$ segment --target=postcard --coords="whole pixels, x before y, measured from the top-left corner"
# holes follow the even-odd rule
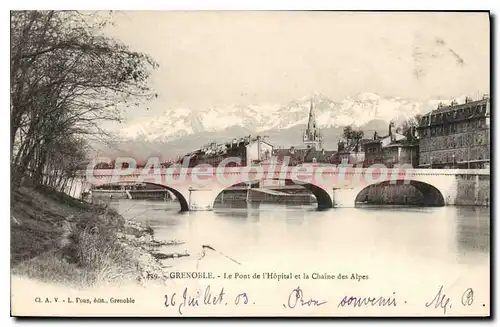
[[[490,12],[198,11],[11,11],[11,233],[11,316],[160,317],[490,317],[490,274],[491,179],[490,174]]]

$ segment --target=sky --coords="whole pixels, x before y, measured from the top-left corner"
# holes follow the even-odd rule
[[[160,97],[149,105],[148,113],[157,114],[169,108],[185,107],[196,110],[214,106],[283,103],[318,92],[336,101],[364,92],[373,92],[382,95],[415,99],[446,98],[467,94],[489,93],[490,30],[488,13],[392,13],[288,12],[193,12],[129,11],[114,13],[115,26],[106,32],[116,37],[135,50],[150,54],[161,66],[152,75],[152,82]]]

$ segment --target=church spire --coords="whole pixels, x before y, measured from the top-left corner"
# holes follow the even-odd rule
[[[313,103],[313,99],[311,96],[310,104],[310,108],[309,117],[308,121],[307,128],[304,134],[304,143],[308,148],[313,147],[317,150],[320,150],[322,147],[322,143],[321,134],[316,124],[316,120]]]
[[[307,130],[309,131],[314,130],[316,129],[315,114],[314,115],[313,100],[311,96],[310,103],[310,109],[308,123]]]

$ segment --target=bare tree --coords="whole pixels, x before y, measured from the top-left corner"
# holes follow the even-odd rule
[[[17,186],[22,176],[29,176],[36,183],[46,183],[55,187],[64,182],[42,177],[50,169],[56,171],[76,168],[70,157],[81,159],[82,151],[85,147],[85,138],[102,136],[105,132],[100,128],[100,122],[108,120],[120,121],[120,113],[123,106],[138,105],[138,101],[150,99],[155,95],[148,85],[151,70],[159,66],[152,58],[144,54],[132,51],[125,45],[103,34],[103,29],[112,21],[100,13],[82,13],[74,11],[11,11],[11,163],[13,184]],[[55,173],[64,176],[71,176],[70,171]]]
[[[415,128],[419,125],[422,118],[422,115],[418,114],[417,115],[413,117],[406,120],[399,125],[397,130],[402,134],[406,136],[408,140],[412,140],[415,138],[412,132],[414,132],[411,130]]]
[[[361,130],[355,130],[350,126],[345,126],[343,132],[343,136],[346,141],[348,149],[354,149],[356,152],[359,151],[359,146],[362,139],[365,133]]]

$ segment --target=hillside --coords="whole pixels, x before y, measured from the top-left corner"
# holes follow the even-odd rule
[[[79,287],[87,287],[105,283],[122,283],[128,281],[134,283],[141,280],[145,271],[154,271],[162,273],[161,265],[147,252],[141,249],[147,243],[137,243],[148,236],[152,243],[152,230],[129,221],[125,221],[121,215],[105,206],[86,203],[44,187],[22,187],[11,192],[11,271],[13,275],[41,281]]]

